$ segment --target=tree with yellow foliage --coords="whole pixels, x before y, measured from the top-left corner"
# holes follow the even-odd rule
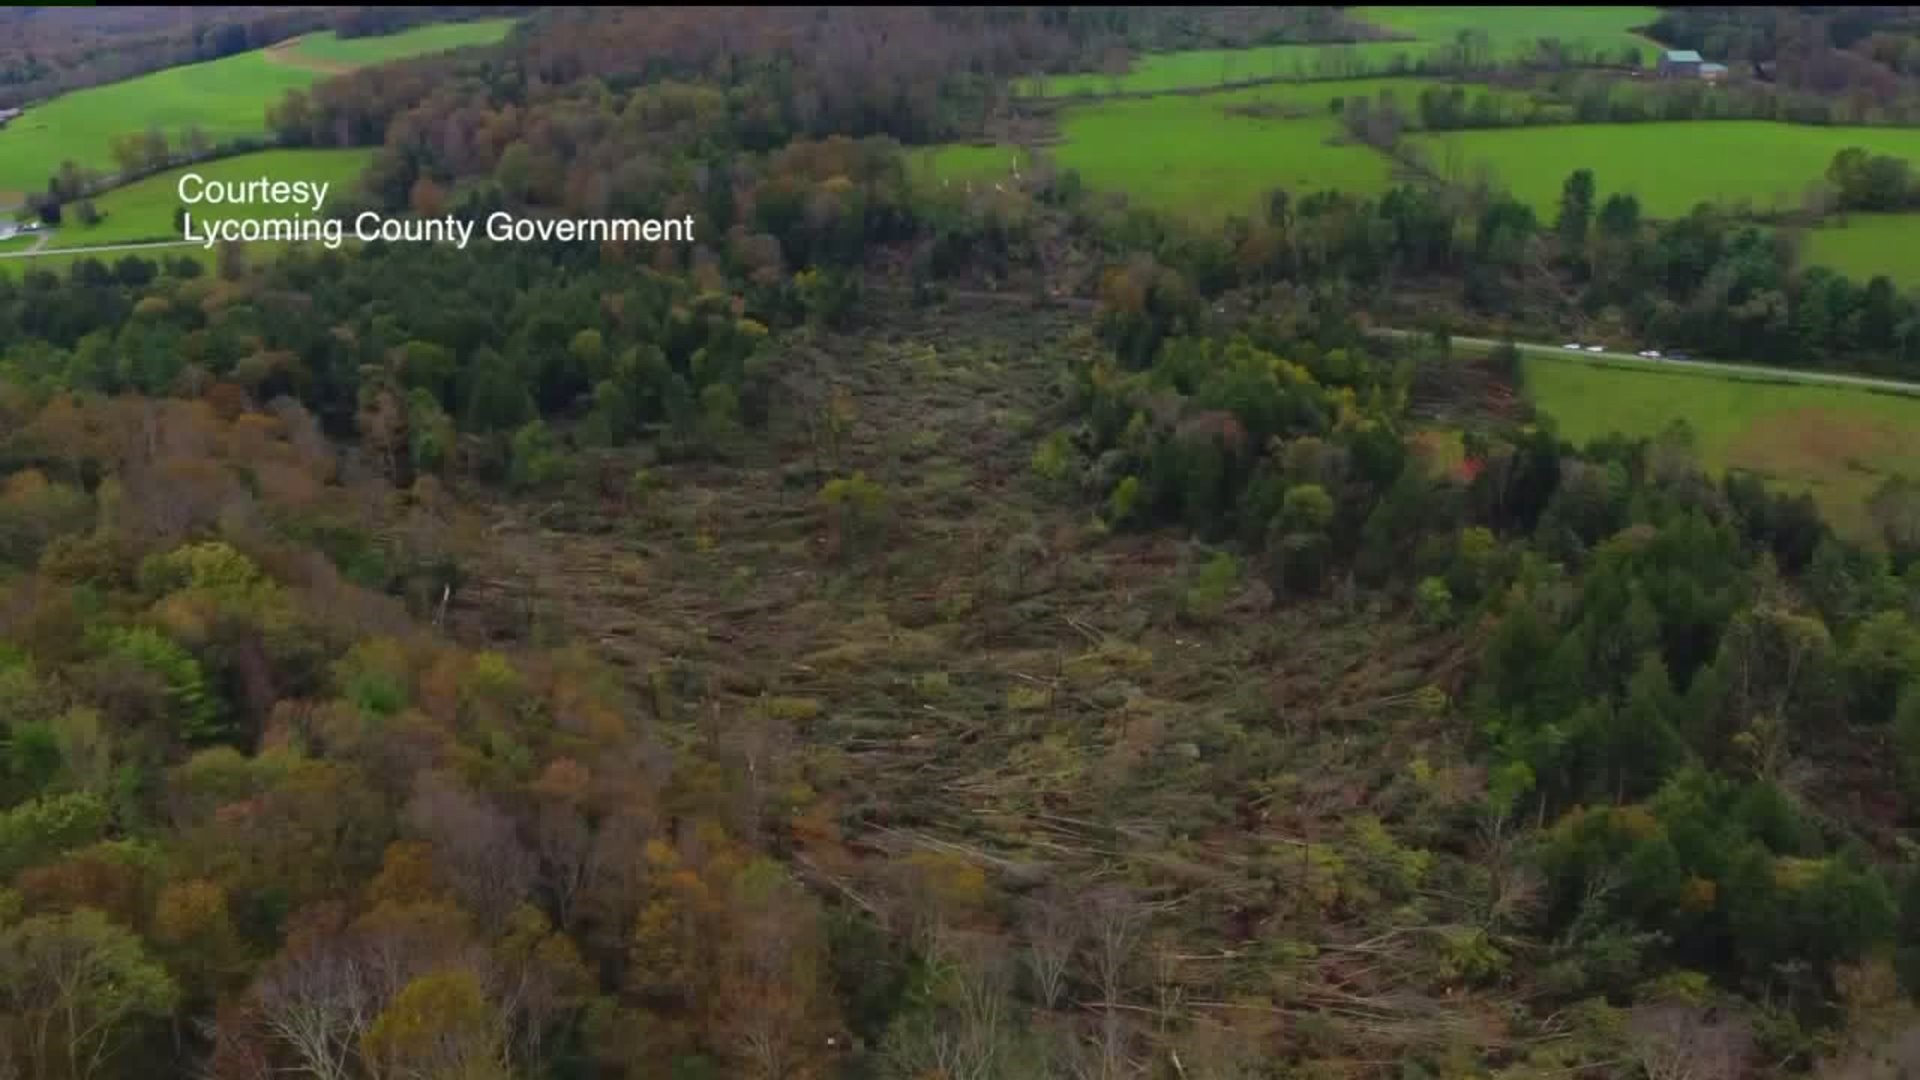
[[[477,977],[472,972],[455,970],[431,973],[411,980],[374,1023],[360,1044],[371,1075],[378,1080],[509,1080],[511,1075],[503,1059],[503,1049],[495,1017]]]

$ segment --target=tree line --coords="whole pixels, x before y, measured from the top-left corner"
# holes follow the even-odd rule
[[[1399,95],[1390,90],[1342,98],[1341,112],[1351,128],[1382,123],[1397,131],[1454,131],[1584,123],[1670,123],[1710,120],[1758,120],[1811,125],[1911,125],[1920,115],[1920,94],[1910,91],[1897,97],[1823,95],[1745,78],[1710,84],[1697,80],[1640,80],[1608,72],[1574,70],[1551,74],[1492,78],[1486,86],[1459,85],[1423,88],[1417,95]]]

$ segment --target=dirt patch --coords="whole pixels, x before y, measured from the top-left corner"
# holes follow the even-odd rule
[[[1485,356],[1464,354],[1449,362],[1424,363],[1418,366],[1411,394],[1410,411],[1413,416],[1424,421],[1461,425],[1504,424],[1523,419],[1527,412],[1524,399],[1507,375]]]
[[[1820,481],[1847,473],[1877,475],[1898,470],[1901,464],[1920,460],[1920,433],[1891,419],[1826,407],[1805,407],[1769,415],[1736,438],[1728,448],[1728,463],[1778,477]]]
[[[1226,115],[1252,119],[1271,120],[1292,120],[1305,118],[1314,115],[1319,111],[1309,107],[1295,104],[1268,102],[1254,102],[1227,106],[1222,110]]]
[[[1840,532],[1864,543],[1877,544],[1880,538],[1866,506],[1886,476],[1897,474],[1920,476],[1920,428],[1896,417],[1834,407],[1811,407],[1778,412],[1758,418],[1726,445],[1723,465],[1756,473],[1783,491],[1812,493],[1830,522]]]
[[[274,64],[327,74],[342,74],[355,70],[355,65],[319,60],[298,55],[296,51],[305,36],[298,36],[268,47],[263,52],[265,59]]]

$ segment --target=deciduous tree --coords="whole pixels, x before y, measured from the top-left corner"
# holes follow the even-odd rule
[[[142,1021],[163,1018],[174,1005],[178,990],[163,968],[148,957],[138,937],[96,911],[83,909],[66,914],[34,917],[0,931],[0,1037],[5,1037],[29,1076],[81,1080],[106,1075],[120,1049]]]

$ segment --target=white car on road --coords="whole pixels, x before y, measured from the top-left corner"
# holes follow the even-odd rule
[[[1575,342],[1573,343],[1567,343],[1562,346],[1563,350],[1574,351],[1581,351],[1583,347],[1580,343]]]
[[[1606,351],[1602,345],[1588,345],[1585,350],[1590,353],[1598,353]]]

